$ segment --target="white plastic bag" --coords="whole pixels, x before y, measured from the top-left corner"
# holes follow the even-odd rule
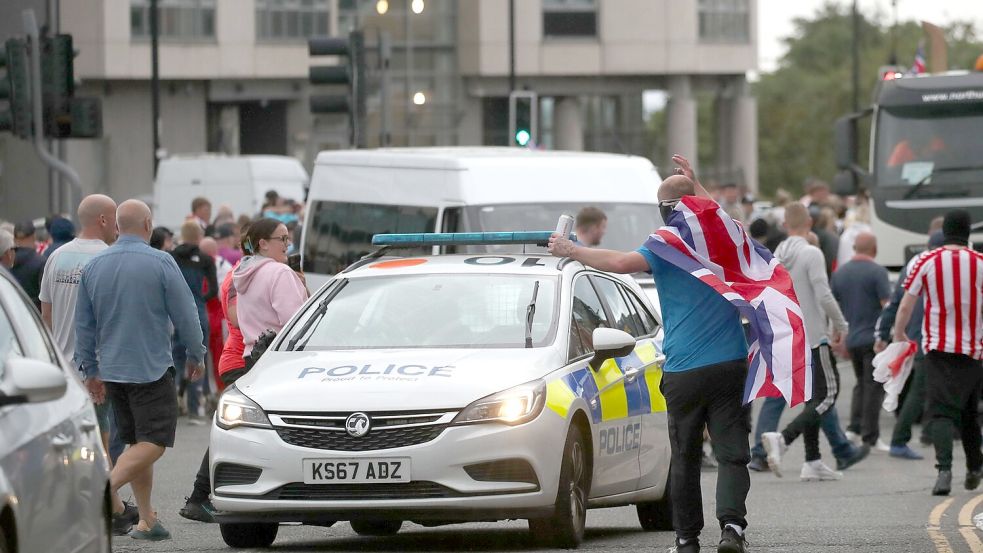
[[[886,411],[893,412],[898,406],[898,399],[911,372],[915,353],[918,346],[912,341],[906,342],[894,342],[887,346],[885,350],[875,356],[873,360],[873,377],[875,381],[883,383],[885,395],[882,405]]]

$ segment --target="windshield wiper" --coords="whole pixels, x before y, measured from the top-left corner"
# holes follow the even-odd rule
[[[531,302],[527,305],[526,314],[525,345],[526,348],[533,348],[532,333],[533,322],[536,310],[536,305],[540,283],[537,279],[534,284],[533,292]]]
[[[319,304],[314,312],[308,319],[293,338],[288,342],[286,351],[294,351],[297,344],[312,327],[317,322],[326,314],[327,308],[329,303],[340,291],[348,282],[347,278],[335,286]],[[302,351],[306,346],[310,339],[310,335],[297,350]]]
[[[922,187],[927,184],[929,179],[937,173],[962,171],[983,170],[983,165],[969,165],[965,166],[951,166],[936,168],[933,169],[931,173],[925,176],[908,191],[902,199],[912,199]],[[945,197],[951,194],[943,194],[938,197]]]

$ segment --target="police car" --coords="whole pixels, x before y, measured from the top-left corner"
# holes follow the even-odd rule
[[[639,521],[645,530],[671,530],[668,494],[669,450],[665,399],[660,392],[659,321],[634,280],[595,271],[571,260],[533,253],[517,255],[454,255],[366,258],[331,279],[289,322],[255,367],[222,395],[211,434],[212,497],[224,540],[232,547],[266,547],[274,541],[281,521],[325,526],[344,519],[361,535],[393,535],[406,520],[428,526],[461,522],[527,519],[531,533],[549,546],[575,547],[583,540],[586,509],[636,504]],[[435,244],[544,244],[551,233],[511,233],[376,235],[376,245],[427,248]]]

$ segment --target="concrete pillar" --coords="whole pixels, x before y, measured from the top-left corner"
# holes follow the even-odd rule
[[[678,153],[688,158],[695,169],[698,163],[697,138],[697,103],[692,93],[691,78],[687,75],[676,75],[669,78],[669,91],[670,97],[667,107],[667,147],[666,160],[668,161],[672,155]]]
[[[579,98],[572,96],[556,98],[554,133],[556,150],[584,151],[584,128]]]
[[[731,127],[731,136],[730,140],[733,154],[733,163],[735,167],[741,170],[748,190],[756,194],[759,190],[758,175],[758,150],[757,105],[756,100],[750,93],[749,85],[743,75],[735,79],[733,103],[730,109]]]
[[[732,138],[733,100],[732,91],[726,86],[722,86],[718,89],[715,99],[714,111],[715,135],[714,164],[719,175],[728,175],[734,168],[733,146]],[[728,180],[736,177],[727,176],[729,177],[721,177]]]

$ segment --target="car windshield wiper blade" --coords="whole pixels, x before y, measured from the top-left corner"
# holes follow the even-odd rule
[[[905,195],[903,199],[910,199],[915,196],[924,185],[928,184],[928,181],[937,173],[979,170],[983,170],[983,165],[967,165],[965,166],[950,166],[934,168],[931,173],[925,176],[910,189]],[[950,194],[943,194],[938,197],[945,197]]]
[[[294,351],[295,349],[302,351],[306,346],[310,336],[297,348],[297,344],[326,313],[329,302],[334,298],[347,283],[347,278],[335,286],[318,305],[315,312],[311,315],[297,333],[288,343],[286,351]]]
[[[525,348],[533,348],[532,335],[533,322],[536,310],[536,305],[540,283],[537,279],[534,284],[532,298],[530,302],[527,306],[526,313]]]

